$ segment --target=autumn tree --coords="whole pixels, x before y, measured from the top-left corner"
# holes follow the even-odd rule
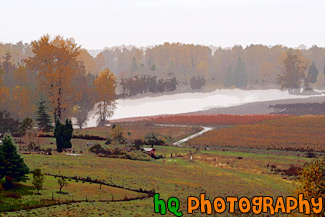
[[[297,190],[296,190],[298,194],[302,193],[305,200],[306,198],[309,202],[312,198],[318,198],[322,197],[324,201],[325,195],[325,158],[321,159],[318,159],[311,162],[303,167],[303,168],[299,173],[298,186]],[[324,212],[322,212],[318,214],[312,212],[309,216],[315,216],[313,217],[319,216],[319,217],[323,216]]]
[[[299,50],[297,50],[289,49],[287,52],[287,56],[284,60],[284,70],[282,74],[278,75],[277,81],[281,86],[281,88],[286,88],[290,90],[294,90],[300,88],[305,78],[305,72],[307,68],[307,62]]]
[[[5,135],[5,136],[2,141],[3,141],[3,145],[0,146],[0,180],[5,177],[5,181],[3,185],[5,189],[9,189],[13,187],[14,182],[18,182],[22,181],[24,182],[28,180],[27,176],[29,172],[29,170],[24,161],[17,152],[16,147],[13,142],[11,137],[9,135]]]
[[[62,119],[63,112],[68,112],[71,105],[74,100],[74,88],[72,84],[72,81],[79,67],[79,63],[77,59],[80,47],[74,42],[74,39],[65,39],[60,36],[56,36],[52,41],[49,35],[44,35],[37,41],[33,41],[32,45],[34,56],[30,57],[26,61],[28,67],[38,72],[38,81],[41,89],[46,93],[53,110],[54,120],[58,119]]]
[[[24,65],[20,65],[15,69],[14,74],[14,78],[17,85],[22,86],[27,85],[28,79],[28,74],[27,69]]]
[[[99,110],[99,125],[103,125],[106,122],[107,118],[111,117],[113,115],[116,103],[115,101],[116,97],[116,91],[115,93],[117,83],[116,82],[116,78],[114,74],[107,68],[106,69],[102,71],[96,79],[94,83],[97,96],[97,100],[99,101],[97,105]]]
[[[19,86],[17,85],[11,89],[10,92],[9,106],[9,110],[14,114],[21,120],[27,115],[32,115],[34,112],[34,107],[32,101],[32,95],[30,91],[25,87]]]
[[[3,78],[4,74],[5,74],[3,69],[0,66],[0,110],[6,109],[8,106],[9,90],[4,84],[4,80]]]

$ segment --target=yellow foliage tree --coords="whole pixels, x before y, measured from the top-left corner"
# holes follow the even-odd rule
[[[304,198],[310,201],[312,197],[313,198],[318,198],[322,197],[324,200],[325,196],[325,158],[324,158],[320,160],[315,160],[308,164],[300,171],[298,183],[299,183],[297,190],[297,194],[303,194]],[[318,214],[312,213],[308,216],[322,217],[324,213],[323,212]]]
[[[27,66],[34,70],[38,71],[38,81],[41,90],[47,94],[53,110],[55,119],[62,119],[63,112],[68,112],[70,107],[72,106],[75,99],[74,95],[75,93],[72,81],[79,68],[79,64],[78,57],[80,48],[74,41],[74,39],[65,39],[60,36],[56,36],[52,41],[49,35],[44,35],[37,41],[33,41],[32,44],[34,56],[29,58],[26,60]]]
[[[99,125],[100,125],[104,124],[107,119],[108,118],[112,116],[116,107],[116,101],[115,103],[116,95],[116,87],[117,83],[116,80],[116,76],[107,68],[102,71],[96,79],[94,83],[97,96],[99,112]]]

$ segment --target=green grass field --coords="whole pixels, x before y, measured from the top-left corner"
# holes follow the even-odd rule
[[[40,168],[46,174],[96,179],[108,184],[136,190],[154,190],[164,199],[174,196],[179,197],[181,204],[181,209],[185,214],[187,196],[197,196],[201,193],[205,193],[210,198],[221,196],[244,196],[251,197],[257,195],[272,196],[272,197],[293,195],[296,185],[295,178],[273,173],[267,165],[274,165],[280,169],[288,169],[291,165],[301,166],[312,160],[305,157],[305,153],[294,151],[257,149],[241,147],[216,148],[212,150],[206,151],[202,148],[198,151],[194,148],[188,147],[156,146],[157,153],[167,157],[159,160],[143,161],[99,157],[87,151],[86,140],[73,139],[73,148],[78,151],[83,150],[82,156],[68,156],[64,154],[43,155],[37,154],[23,154],[22,156],[30,169]],[[153,213],[153,198],[140,200],[119,202],[85,202],[66,205],[58,205],[36,209],[2,213],[5,216],[161,216]],[[23,184],[29,191],[19,201],[26,203],[43,199],[51,198],[53,191],[56,198],[60,196],[60,200],[84,199],[87,194],[88,199],[110,199],[113,194],[115,199],[127,197],[138,197],[140,193],[106,186],[100,190],[98,184],[92,184],[72,181],[62,190],[68,194],[57,194],[58,189],[57,178],[50,176],[46,176],[45,186],[41,191],[42,195],[37,195],[30,182]],[[51,146],[52,139],[46,138],[43,146]],[[205,216],[199,212],[190,216]],[[193,160],[190,160],[189,152],[193,152]],[[5,203],[1,202],[0,207],[3,209]],[[171,154],[179,156],[171,158]],[[223,216],[230,216],[224,212]],[[187,130],[192,133],[196,130]],[[94,129],[88,132],[84,131],[90,134]],[[170,214],[166,216],[174,216]]]

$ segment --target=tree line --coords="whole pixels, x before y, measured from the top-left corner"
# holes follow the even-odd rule
[[[155,76],[159,79],[166,79],[173,75],[180,85],[187,86],[190,90],[190,79],[194,76],[203,76],[206,81],[206,85],[219,88],[233,86],[241,88],[247,86],[257,88],[277,88],[281,87],[277,81],[277,76],[282,73],[284,67],[284,61],[290,48],[279,45],[271,47],[260,45],[251,45],[244,48],[241,46],[235,46],[231,48],[220,48],[203,46],[190,44],[172,43],[167,43],[144,49],[134,47],[130,48],[123,47],[112,49],[106,49],[99,53],[96,57],[92,57],[85,49],[80,48],[77,60],[83,62],[84,68],[87,73],[98,75],[103,69],[108,68],[117,76],[118,82],[123,78],[146,75]],[[324,85],[325,57],[325,48],[314,46],[308,49],[298,49],[308,66],[313,65],[320,72],[316,78],[315,86],[319,87]],[[33,55],[32,44],[24,44],[20,42],[16,44],[0,44],[0,59],[5,60],[8,52],[11,54],[11,63],[18,65],[23,60]],[[246,82],[239,84],[235,82],[231,82],[232,78],[239,80],[241,75],[235,72],[238,65],[238,60],[245,66]]]
[[[127,78],[122,78],[120,83],[122,91],[122,96],[133,96],[138,94],[151,93],[160,93],[172,91],[176,90],[178,84],[175,77],[170,78],[166,79],[158,79],[157,76],[145,75],[141,76],[134,76]]]
[[[281,45],[270,47],[259,45],[252,45],[245,48],[237,46],[227,49],[188,44],[168,43],[145,49],[134,48],[106,49],[93,58],[86,50],[82,48],[72,39],[66,39],[60,36],[51,37],[45,34],[38,40],[28,43],[6,44],[0,43],[0,119],[12,118],[21,121],[28,115],[35,119],[40,102],[47,106],[50,113],[52,124],[58,118],[64,121],[67,118],[75,117],[80,127],[87,119],[88,113],[96,103],[99,113],[99,123],[104,123],[113,113],[115,106],[116,95],[127,97],[145,93],[161,93],[170,91],[211,90],[218,88],[273,88],[296,89],[303,87],[307,89],[325,86],[325,48],[314,46],[308,49],[290,49]]]

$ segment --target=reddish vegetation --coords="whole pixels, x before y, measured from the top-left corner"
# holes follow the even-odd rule
[[[291,117],[251,124],[240,125],[225,129],[210,131],[192,140],[190,140],[189,145],[208,145],[211,147],[218,146],[229,147],[258,148],[275,149],[288,150],[305,151],[309,150],[320,151],[325,151],[325,116],[293,116]]]
[[[133,118],[121,120],[117,120],[117,122],[132,122],[136,121],[145,122],[149,122],[157,124],[164,124],[187,125],[226,125],[245,124],[261,122],[261,121],[268,120],[276,119],[284,117],[288,117],[288,115],[280,115],[276,114],[268,115],[270,114],[254,115],[231,115],[227,114],[207,115],[202,115],[192,114],[190,115],[169,115],[161,116],[145,117]]]

